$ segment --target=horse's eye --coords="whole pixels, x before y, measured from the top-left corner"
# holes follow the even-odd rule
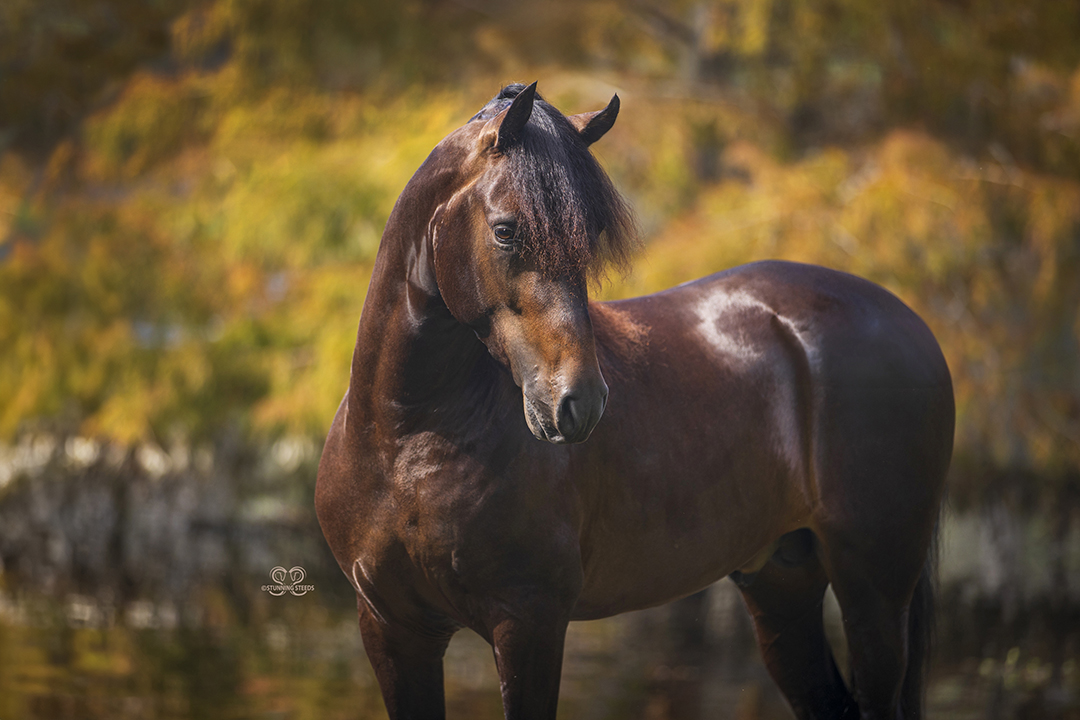
[[[513,226],[504,224],[501,224],[494,226],[493,231],[497,240],[503,244],[510,244],[515,240],[516,232]]]

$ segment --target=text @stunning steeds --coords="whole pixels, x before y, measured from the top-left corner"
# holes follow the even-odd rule
[[[263,585],[261,589],[275,596],[282,596],[287,592],[297,596],[301,596],[315,589],[312,584],[301,584],[307,574],[302,567],[297,566],[288,570],[278,565],[269,572],[274,584]]]

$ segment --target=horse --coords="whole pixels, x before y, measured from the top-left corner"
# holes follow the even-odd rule
[[[589,284],[613,265],[625,267],[636,245],[633,213],[588,148],[611,128],[620,109],[617,95],[600,111],[566,116],[537,95],[535,84],[506,86],[471,119],[437,145],[405,187],[386,222],[360,319],[348,387],[331,426],[319,466],[314,503],[325,539],[356,593],[360,631],[390,718],[444,718],[443,655],[454,632],[469,627],[492,644],[507,720],[555,719],[567,623],[652,607],[695,593],[727,575],[736,581],[754,622],[765,665],[798,718],[920,718],[932,616],[935,537],[953,439],[955,410],[950,373],[936,340],[921,319],[894,295],[867,280],[818,266],[777,261],[754,262],[648,296],[611,302],[589,302]],[[823,630],[822,597],[830,583],[841,609],[850,658],[850,681],[839,672]]]

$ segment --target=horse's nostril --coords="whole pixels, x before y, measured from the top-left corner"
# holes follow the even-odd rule
[[[581,383],[571,388],[564,389],[564,393],[559,399],[554,412],[554,423],[563,442],[577,443],[585,441],[604,412],[607,396],[607,386],[602,381],[598,384]]]
[[[581,408],[578,399],[572,395],[567,395],[562,400],[559,406],[556,420],[556,424],[561,434],[567,437],[571,437],[575,434],[575,430],[579,424]]]

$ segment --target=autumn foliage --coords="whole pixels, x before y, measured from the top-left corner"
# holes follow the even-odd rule
[[[506,81],[539,79],[541,93],[568,113],[598,109],[617,91],[624,102],[619,124],[594,150],[637,211],[646,246],[633,274],[601,289],[606,298],[648,292],[753,259],[782,258],[819,263],[865,276],[892,290],[926,318],[943,346],[955,379],[958,408],[956,486],[961,496],[1013,478],[1039,477],[1047,487],[1080,487],[1080,48],[1080,6],[1059,1],[708,0],[546,3],[211,0],[200,2],[13,0],[0,6],[0,435],[6,438],[43,430],[127,442],[212,444],[227,428],[258,440],[286,434],[322,437],[346,385],[356,325],[383,223],[404,184],[439,138],[465,121]]]

